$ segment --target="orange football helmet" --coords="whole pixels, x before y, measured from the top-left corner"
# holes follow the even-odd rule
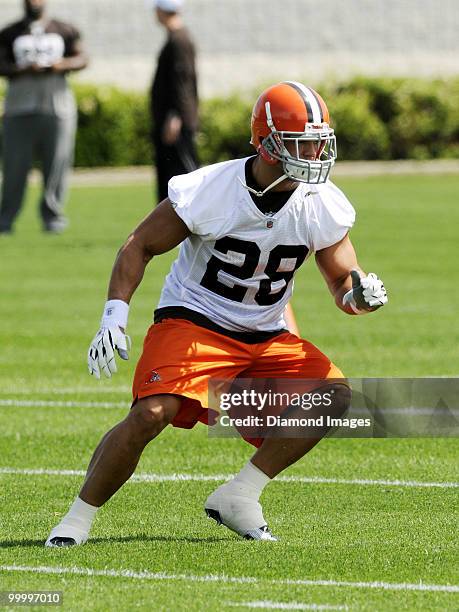
[[[251,143],[267,164],[282,163],[285,176],[296,181],[310,183],[325,183],[337,156],[336,140],[333,129],[329,126],[329,113],[325,103],[319,94],[312,89],[298,82],[286,81],[270,87],[261,94],[253,108],[251,123]]]

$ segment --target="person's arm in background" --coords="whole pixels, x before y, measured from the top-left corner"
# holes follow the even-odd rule
[[[4,31],[0,31],[0,76],[5,77],[9,77],[13,75],[16,71],[16,65],[11,59],[9,53],[9,49],[8,45]]]
[[[88,57],[83,48],[79,32],[75,29],[73,29],[70,39],[66,41],[66,53],[63,58],[51,66],[51,70],[56,73],[62,73],[81,70],[87,67],[88,63]]]
[[[78,31],[73,29],[71,40],[65,43],[69,50],[69,55],[63,58],[50,67],[42,66],[36,64],[32,64],[25,66],[18,66],[11,51],[11,41],[7,30],[0,31],[0,76],[11,78],[25,74],[38,74],[46,72],[50,70],[57,73],[80,70],[87,66],[88,59],[82,48],[81,42]]]
[[[168,113],[163,128],[163,142],[168,145],[172,145],[176,142],[179,137],[182,127],[183,123],[181,118],[177,111],[173,110]]]
[[[17,65],[11,52],[11,43],[6,29],[5,30],[0,31],[0,77],[14,78],[14,77],[31,71],[30,67],[25,68],[21,68]]]
[[[194,54],[188,46],[177,41],[171,48],[171,55],[170,86],[171,88],[170,99],[174,100],[174,108],[170,110],[165,122],[163,130],[163,139],[165,143],[170,145],[175,143],[179,136],[183,125],[191,128],[195,127],[197,111],[196,107],[195,70]]]

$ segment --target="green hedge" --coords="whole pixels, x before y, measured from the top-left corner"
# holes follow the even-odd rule
[[[444,80],[434,80],[357,78],[345,84],[326,89],[323,93],[330,102],[331,115],[334,119],[342,159],[423,159],[459,157],[459,78]],[[352,100],[359,110],[355,111],[365,120],[365,125],[360,124],[360,130],[346,120],[346,112],[343,112],[343,98],[348,100],[348,107],[352,106]],[[355,133],[361,131],[361,138]]]
[[[459,158],[459,78],[444,80],[427,80],[392,78],[369,78],[359,77],[344,83],[325,84],[316,86],[327,102],[337,135],[339,159],[347,160]],[[144,94],[122,91],[114,87],[74,84],[79,110],[79,127],[76,145],[76,166],[118,166],[148,164],[153,160],[149,136],[150,130],[147,98]],[[257,94],[255,90],[252,95],[217,98],[202,101],[200,110],[201,124],[198,140],[199,155],[203,164],[244,156],[252,151],[249,141],[251,107]]]
[[[151,148],[149,140],[149,119],[146,97],[141,94],[123,91],[112,87],[78,85],[74,87],[78,108],[78,129],[75,154],[75,166],[125,166],[151,163]]]

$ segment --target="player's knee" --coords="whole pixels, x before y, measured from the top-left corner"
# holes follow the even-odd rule
[[[139,434],[149,436],[154,436],[167,426],[171,421],[171,414],[160,401],[150,398],[145,398],[138,401],[129,415],[136,430]]]

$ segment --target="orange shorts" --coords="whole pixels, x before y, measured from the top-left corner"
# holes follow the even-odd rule
[[[133,385],[133,400],[160,394],[172,394],[182,396],[182,406],[171,424],[176,427],[191,428],[199,421],[208,424],[214,420],[215,414],[208,407],[208,384],[210,379],[233,380],[237,378],[257,378],[324,379],[344,379],[343,373],[311,343],[287,332],[261,343],[247,344],[202,327],[183,319],[168,318],[151,326],[144,341],[143,352],[137,365]],[[251,443],[258,447],[262,441],[246,438]]]

